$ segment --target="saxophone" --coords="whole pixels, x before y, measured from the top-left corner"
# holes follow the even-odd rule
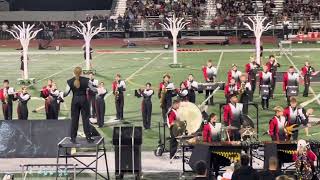
[[[160,94],[160,107],[163,108],[164,106],[165,96],[167,92],[166,86],[169,84],[166,82],[165,81],[163,85],[165,88],[159,90],[161,91]]]

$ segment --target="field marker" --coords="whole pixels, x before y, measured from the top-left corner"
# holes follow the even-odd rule
[[[287,58],[291,64],[292,64],[295,69],[299,74],[299,77],[303,78],[301,75],[300,71],[299,70],[291,59],[288,55],[287,53],[284,53]],[[312,90],[311,84],[309,88],[310,90],[310,91],[313,95],[314,97],[318,97],[317,96],[313,89]],[[318,103],[319,104],[320,104],[320,100],[318,98],[316,99]]]
[[[150,64],[154,62],[156,60],[162,55],[165,53],[161,53],[159,54],[149,61],[149,62],[145,64],[136,71],[131,74],[130,76],[125,79],[125,81],[127,81],[131,80],[134,76],[145,68]],[[106,98],[108,97],[114,92],[110,91],[105,97],[104,99],[108,99]]]

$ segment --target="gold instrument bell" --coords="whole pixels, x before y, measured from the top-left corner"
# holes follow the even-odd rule
[[[172,127],[173,133],[175,137],[183,135],[185,132],[189,135],[190,135],[194,133],[200,128],[202,121],[202,114],[199,108],[194,104],[190,102],[181,102],[180,105],[179,110],[178,108],[177,113],[178,119],[177,119]]]

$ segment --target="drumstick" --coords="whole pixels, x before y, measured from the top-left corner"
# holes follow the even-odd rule
[[[207,101],[220,89],[219,85],[212,93],[213,94],[209,94],[211,95],[209,96],[199,105],[198,106],[201,110],[202,105],[203,107]]]

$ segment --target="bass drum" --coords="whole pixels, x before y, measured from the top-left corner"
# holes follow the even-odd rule
[[[200,128],[202,121],[202,114],[199,108],[194,104],[190,102],[181,102],[180,105],[179,109],[177,110],[178,118],[179,121],[185,122],[185,124],[187,132],[189,135],[195,133]]]

